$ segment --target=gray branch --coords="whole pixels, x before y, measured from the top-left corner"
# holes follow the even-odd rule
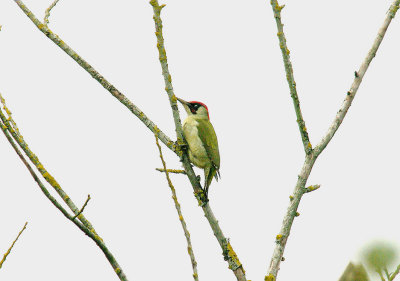
[[[303,195],[307,190],[305,187],[313,166],[317,158],[326,147],[332,138],[342,122],[355,96],[364,76],[384,37],[388,27],[399,8],[400,0],[395,0],[392,4],[373,44],[362,64],[360,68],[355,74],[354,81],[346,95],[345,99],[332,124],[329,128],[326,134],[310,154],[306,155],[304,163],[299,175],[290,203],[283,221],[281,229],[279,233],[276,237],[276,245],[271,260],[267,275],[265,278],[266,281],[271,281],[276,280],[280,265],[293,222],[293,221],[297,214],[297,210],[301,199]],[[279,13],[281,9],[276,0],[272,0],[271,3],[273,5],[274,13],[278,6],[279,8]],[[273,3],[277,6],[276,8]]]

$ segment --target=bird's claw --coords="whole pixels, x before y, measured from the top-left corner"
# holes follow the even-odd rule
[[[177,140],[176,142],[175,140],[175,145],[179,150],[187,152],[188,150],[188,144],[185,142],[180,141],[182,140]]]
[[[188,152],[188,147],[189,147],[187,143],[183,143],[180,141],[175,141],[175,145],[177,148],[178,151],[179,149],[182,153],[180,157],[180,161],[183,162],[183,154]]]
[[[196,198],[198,199],[199,205],[203,207],[204,206],[209,202],[208,196],[207,195],[204,189],[201,189],[201,190],[195,193]]]

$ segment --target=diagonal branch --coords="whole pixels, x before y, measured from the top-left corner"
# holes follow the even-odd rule
[[[190,234],[187,228],[187,226],[182,214],[179,202],[178,201],[175,189],[169,176],[169,173],[166,167],[166,164],[164,159],[163,156],[161,147],[156,136],[155,138],[156,140],[156,144],[158,148],[160,154],[160,158],[164,169],[167,181],[172,193],[172,197],[174,201],[175,207],[177,211],[179,219],[181,223],[187,242],[187,249],[191,260],[193,272],[193,277],[195,281],[198,281],[197,262],[196,262],[190,237]]]
[[[381,270],[376,270],[377,273],[380,277],[381,281],[386,281],[383,275]]]
[[[54,206],[62,212],[65,217],[71,221],[96,243],[103,252],[110,264],[111,264],[120,280],[124,281],[128,280],[115,258],[108,249],[100,236],[95,231],[90,223],[80,212],[66,193],[61,188],[53,177],[46,171],[47,175],[42,173],[44,168],[36,156],[29,149],[27,145],[23,140],[23,137],[15,132],[14,128],[17,128],[15,122],[12,121],[15,127],[13,128],[8,120],[12,120],[11,113],[5,105],[5,101],[0,94],[0,98],[9,117],[6,119],[0,107],[0,127],[8,140],[24,164],[25,165],[45,196],[49,199]],[[73,212],[78,215],[78,219],[83,223],[75,220],[75,216],[70,215],[57,201],[48,191],[20,151],[14,141],[15,140],[28,156],[48,182],[50,178],[53,179],[49,182],[53,187],[57,184],[58,189],[55,189],[70,208],[74,207]],[[60,193],[61,190],[64,198]],[[38,168],[39,164],[42,168]]]
[[[25,230],[28,223],[27,221],[19,233],[16,238],[13,242],[10,247],[4,255],[2,260],[0,262],[0,268],[1,268],[7,257],[10,253],[14,245],[17,241],[20,236],[24,230]]]
[[[394,280],[395,277],[399,274],[400,270],[400,264],[399,264],[396,269],[391,275],[389,280],[387,281],[391,281]]]
[[[363,62],[358,70],[355,74],[354,80],[351,86],[349,91],[348,91],[341,107],[337,113],[334,119],[325,136],[321,140],[315,148],[314,151],[317,156],[322,152],[331,140],[342,122],[348,111],[356,94],[366,72],[372,60],[376,55],[378,49],[392,20],[395,16],[400,4],[400,0],[395,0],[391,5],[387,13],[387,15],[374,41],[372,46]]]
[[[79,210],[69,196],[64,191],[56,180],[48,171],[40,161],[38,157],[31,151],[28,145],[24,140],[23,136],[21,135],[18,128],[11,115],[11,111],[7,107],[4,98],[0,95],[0,101],[3,105],[5,111],[7,115],[7,119],[0,108],[0,118],[2,122],[10,133],[14,139],[36,167],[43,177],[54,189],[68,206],[75,214],[79,214]],[[83,224],[97,235],[97,234],[92,225],[86,219],[82,214],[79,219]]]
[[[275,18],[278,31],[277,35],[279,39],[280,44],[280,48],[282,53],[286,74],[286,76],[290,91],[290,94],[292,98],[294,107],[296,113],[297,121],[304,149],[307,155],[311,153],[312,149],[312,145],[311,145],[306,127],[305,122],[302,115],[299,99],[297,94],[296,83],[294,78],[293,69],[290,59],[290,52],[287,46],[286,41],[285,35],[283,29],[283,25],[281,21],[281,10],[285,7],[279,5],[277,0],[271,0],[271,3]]]
[[[313,166],[317,158],[330,141],[342,122],[353,100],[364,75],[368,67],[375,55],[391,21],[399,8],[400,0],[395,0],[392,4],[385,19],[371,48],[361,66],[350,89],[341,108],[337,114],[333,122],[326,135],[310,154],[306,155],[305,161],[298,177],[294,192],[282,224],[280,232],[276,237],[276,244],[270,264],[267,275],[265,278],[266,281],[272,281],[276,280],[277,274],[279,269],[280,263],[283,258],[284,251],[293,222],[294,218],[296,215],[299,204],[302,197],[307,191],[305,185],[311,172]],[[276,0],[272,0],[271,3],[275,3],[279,7]],[[274,11],[277,9],[273,4]]]
[[[189,160],[186,152],[182,154],[182,160],[185,171],[193,187],[195,195],[199,202],[200,206],[202,206],[203,211],[223,251],[224,259],[228,261],[229,267],[234,273],[238,280],[242,281],[246,281],[245,272],[242,265],[232,247],[228,239],[224,235],[210,207],[209,203],[205,201],[202,195],[203,193],[200,183],[197,179]],[[158,0],[149,1],[153,8],[154,14],[153,18],[155,23],[157,42],[157,46],[159,53],[159,58],[161,65],[165,83],[165,89],[168,95],[173,113],[178,141],[178,145],[184,139],[178,108],[176,102],[176,97],[174,94],[171,81],[172,81],[168,68],[167,58],[164,44],[164,40],[162,30],[163,25],[160,15],[162,9],[166,5],[159,5]]]
[[[75,219],[83,212],[87,205],[90,199],[91,199],[90,194],[89,194],[85,202],[82,207],[79,211],[72,219]]]
[[[146,115],[123,94],[110,83],[87,62],[81,57],[57,35],[50,30],[47,26],[38,20],[35,16],[25,5],[22,1],[18,0],[14,0],[15,2],[28,17],[36,26],[39,30],[43,33],[59,47],[73,59],[84,69],[107,90],[125,106],[145,124],[153,133],[157,134],[158,138],[170,149],[174,152],[178,154],[179,150],[172,140],[159,129]]]

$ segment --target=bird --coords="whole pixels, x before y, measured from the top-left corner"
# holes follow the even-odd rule
[[[207,201],[208,199],[208,190],[214,176],[217,181],[220,176],[219,170],[220,168],[220,157],[217,137],[214,129],[210,121],[208,108],[204,103],[197,101],[190,101],[188,102],[182,99],[178,98],[177,99],[183,106],[187,114],[187,118],[183,121],[183,134],[188,144],[188,153],[190,162],[195,166],[204,170],[204,175],[205,181],[204,186],[204,190]]]

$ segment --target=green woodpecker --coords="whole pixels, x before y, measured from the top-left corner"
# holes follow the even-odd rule
[[[209,119],[209,114],[207,106],[201,102],[195,101],[187,102],[179,98],[177,99],[183,106],[188,115],[183,124],[183,133],[188,145],[188,152],[190,161],[197,167],[204,169],[204,176],[205,178],[204,189],[206,197],[208,198],[208,189],[214,176],[218,181],[220,164],[220,158],[217,137],[213,127]]]

